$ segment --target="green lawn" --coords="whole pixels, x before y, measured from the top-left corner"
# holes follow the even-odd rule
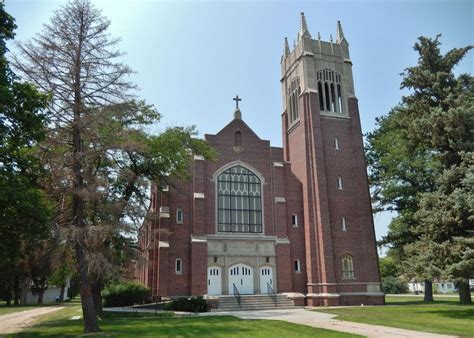
[[[429,332],[465,336],[474,336],[474,305],[460,305],[458,302],[458,297],[438,297],[438,300],[430,304],[425,304],[421,297],[402,297],[388,296],[386,299],[387,305],[383,307],[376,307],[329,309],[315,310],[327,313],[338,314],[337,319],[363,323],[374,324],[408,329]]]
[[[249,337],[313,337],[317,336],[330,337],[360,337],[360,336],[321,329],[279,321],[263,320],[244,320],[230,316],[170,318],[125,317],[118,317],[114,316],[100,321],[100,325],[103,331],[102,335],[109,336],[138,337],[147,336],[200,337],[234,337],[238,336]],[[65,309],[52,314],[45,315],[40,322],[24,331],[15,335],[15,337],[60,336],[76,336],[82,334],[82,320],[70,320],[71,317],[81,313],[79,306],[73,305]]]

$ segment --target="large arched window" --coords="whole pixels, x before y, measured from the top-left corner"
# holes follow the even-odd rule
[[[261,189],[261,180],[254,173],[240,165],[237,165],[226,170],[219,175],[217,180],[218,206],[218,232],[262,233],[262,212]]]

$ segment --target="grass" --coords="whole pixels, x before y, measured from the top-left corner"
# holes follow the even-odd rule
[[[293,324],[281,321],[263,320],[245,320],[230,316],[194,317],[158,317],[154,318],[146,317],[120,317],[115,314],[100,321],[102,331],[101,336],[112,336],[131,337],[154,336],[193,337],[197,336],[206,337],[235,337],[239,336],[246,337],[305,337],[318,336],[339,338],[348,337],[360,337],[360,336],[328,330],[313,328],[308,326]],[[77,336],[82,334],[82,320],[70,320],[71,316],[81,315],[81,308],[77,305],[71,305],[65,309],[43,316],[37,324],[13,336],[18,337],[61,336]]]
[[[420,331],[465,336],[474,336],[474,305],[460,305],[458,302],[458,297],[444,297],[432,303],[424,303],[422,297],[405,297],[387,296],[386,299],[387,306],[381,307],[367,307],[315,310],[338,315],[337,319],[363,323],[381,325]]]

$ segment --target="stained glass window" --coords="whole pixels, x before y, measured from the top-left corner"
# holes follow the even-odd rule
[[[347,254],[342,257],[342,266],[343,278],[353,278],[354,276],[353,261],[352,256],[351,256]]]
[[[262,213],[261,190],[261,181],[254,173],[239,165],[226,170],[218,176],[218,232],[262,233]]]

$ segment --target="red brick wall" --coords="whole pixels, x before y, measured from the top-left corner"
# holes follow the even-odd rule
[[[284,134],[284,143],[288,148],[283,151],[291,163],[292,172],[302,184],[304,217],[307,279],[309,293],[329,293],[344,292],[348,287],[353,292],[367,292],[367,282],[379,282],[378,263],[365,162],[357,103],[355,99],[349,99],[350,119],[325,116],[320,114],[317,93],[304,93],[299,100],[300,122]],[[348,253],[353,256],[355,280],[342,279],[342,269],[341,256]],[[314,300],[315,303],[334,304],[339,302],[336,298],[328,300]],[[343,178],[343,191],[337,189],[337,176]],[[346,217],[347,231],[342,232],[341,217]],[[334,150],[334,139],[337,135],[340,150]],[[354,282],[358,284],[346,285],[339,284]],[[286,114],[282,114],[285,121]]]
[[[348,292],[367,292],[367,282],[378,282],[379,278],[373,225],[357,104],[355,99],[349,99],[350,119],[332,118],[320,114],[317,93],[304,93],[299,100],[300,121],[287,132],[286,127],[286,113],[282,114],[285,149],[271,147],[268,141],[262,140],[241,120],[233,120],[216,135],[205,135],[206,139],[217,151],[219,156],[216,162],[196,160],[190,172],[192,179],[188,182],[175,182],[168,193],[157,193],[157,210],[161,205],[170,207],[170,218],[155,222],[155,229],[159,228],[156,244],[160,241],[169,243],[169,247],[155,250],[154,264],[143,275],[158,294],[165,296],[196,295],[207,293],[207,243],[191,241],[192,236],[202,236],[216,233],[216,194],[213,176],[220,168],[234,161],[242,161],[262,175],[264,180],[263,197],[264,235],[290,239],[288,244],[276,244],[277,292],[325,293]],[[340,256],[349,252],[354,258],[355,280],[343,280]],[[329,299],[313,298],[308,300],[308,304],[322,304],[357,303],[361,298],[350,296]],[[234,137],[236,130],[242,134],[242,150],[236,151]],[[176,208],[184,209],[184,224],[176,224]],[[183,272],[180,276],[175,273],[175,258],[182,258]],[[380,298],[362,296],[366,304],[380,302]],[[337,176],[343,177],[344,191],[339,191],[336,185]],[[302,270],[300,274],[294,271],[295,259],[300,259]],[[341,216],[346,218],[347,232],[341,231]],[[292,226],[292,214],[298,215],[298,227]],[[339,138],[340,150],[334,150],[334,136]],[[153,268],[158,269],[159,280],[153,280]],[[275,197],[285,197],[285,203],[275,203]],[[194,198],[194,193],[204,193],[204,198]],[[283,162],[283,166],[275,166],[273,162]]]

